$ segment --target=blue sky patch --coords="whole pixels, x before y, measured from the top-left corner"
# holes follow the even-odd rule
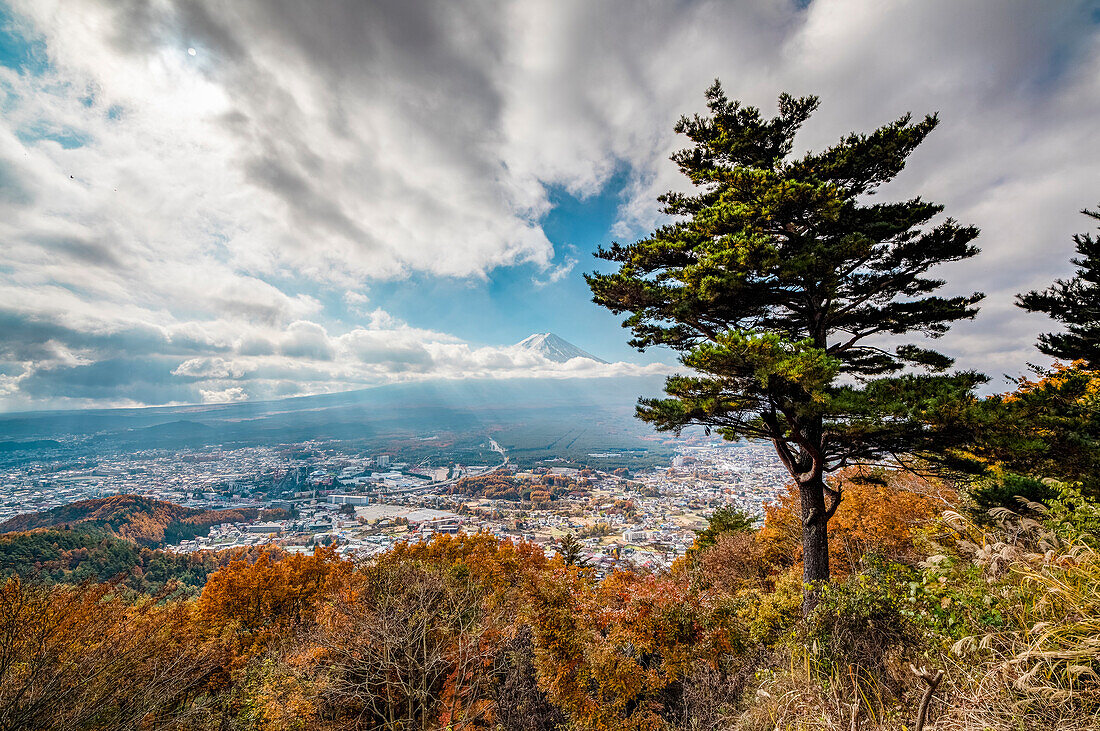
[[[597,194],[580,199],[559,186],[548,190],[552,207],[541,223],[545,234],[555,247],[555,267],[571,258],[578,261],[571,271],[554,283],[534,265],[499,267],[487,273],[487,280],[446,278],[417,273],[402,281],[371,283],[364,293],[370,300],[362,309],[368,312],[379,306],[413,326],[450,333],[478,345],[508,345],[536,332],[551,331],[606,360],[640,362],[670,359],[669,354],[655,351],[643,356],[624,344],[628,338],[614,315],[594,304],[582,273],[612,268],[593,256],[598,246],[613,241],[612,231],[629,182],[629,171],[625,167],[612,176]],[[349,324],[367,320],[352,315]]]
[[[34,75],[40,75],[46,71],[48,64],[45,43],[38,39],[28,39],[25,28],[12,12],[6,3],[0,2],[0,65]]]
[[[40,122],[16,130],[16,137],[27,146],[45,140],[56,142],[64,149],[73,149],[87,145],[91,139],[88,135],[71,127],[53,125],[45,122]]]

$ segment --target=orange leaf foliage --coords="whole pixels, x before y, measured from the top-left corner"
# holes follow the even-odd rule
[[[842,501],[828,525],[829,545],[834,574],[841,575],[854,571],[864,554],[873,551],[896,560],[912,560],[916,556],[913,540],[915,529],[941,513],[949,501],[957,497],[954,490],[941,482],[898,471],[877,471],[873,474],[853,468],[839,473],[832,478],[842,491]],[[758,534],[769,561],[779,567],[801,561],[801,523],[797,488],[791,484],[776,502],[767,506],[765,524]]]
[[[352,577],[353,565],[337,556],[335,549],[318,547],[312,554],[286,554],[276,549],[263,550],[254,561],[238,559],[211,575],[198,601],[198,612],[204,627],[213,632],[234,631],[239,638],[243,654],[247,656],[251,648],[262,648],[265,641],[312,618],[324,598],[346,587]]]

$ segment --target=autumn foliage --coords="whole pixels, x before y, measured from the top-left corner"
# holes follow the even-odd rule
[[[51,586],[14,577],[0,587],[0,729],[45,728],[102,729],[432,729],[599,730],[702,729],[775,727],[771,692],[782,688],[785,663],[795,662],[838,692],[864,694],[869,713],[884,714],[907,699],[906,658],[939,651],[916,633],[918,625],[954,638],[976,626],[996,627],[998,612],[1019,612],[1019,587],[997,590],[1000,604],[986,604],[994,574],[964,594],[965,577],[942,583],[950,564],[920,569],[921,546],[954,534],[933,516],[947,488],[902,474],[882,473],[845,482],[847,513],[838,512],[831,539],[851,574],[824,591],[820,611],[801,619],[802,584],[792,556],[778,553],[792,534],[783,502],[773,507],[763,528],[755,531],[725,519],[701,549],[668,573],[617,571],[602,579],[589,567],[570,565],[531,543],[501,541],[489,535],[440,536],[426,542],[403,544],[367,563],[348,561],[330,547],[297,554],[270,547],[226,557],[194,598],[168,584],[156,595],[136,593],[120,581]]]
[[[193,606],[186,602],[160,602],[156,596],[130,601],[110,583],[46,587],[11,578],[0,589],[0,729],[138,728],[155,725],[157,718],[184,718],[192,703],[202,695],[221,658],[219,652],[198,638],[199,623],[194,621]]]
[[[967,448],[956,453],[957,458],[994,471],[1049,478],[1080,484],[1081,488],[1094,499],[1100,498],[1100,369],[1083,361],[1068,364],[1055,364],[1049,368],[1035,368],[1031,378],[1018,378],[1015,390],[984,400],[974,412],[972,429],[975,436]]]
[[[208,574],[199,594],[168,578],[155,591],[124,576],[68,585],[64,573],[42,573],[37,581],[15,575],[0,584],[0,728],[241,730],[476,729],[511,731],[801,728],[804,718],[816,718],[814,728],[851,728],[852,698],[865,719],[903,717],[918,690],[906,668],[911,659],[947,664],[952,645],[977,632],[993,632],[1001,648],[1027,642],[1014,627],[1053,612],[1027,588],[1072,576],[1074,590],[1087,595],[1095,562],[1084,545],[1070,549],[1048,569],[1032,545],[1059,545],[1029,521],[997,545],[1028,539],[1013,553],[1029,560],[1026,583],[983,548],[977,527],[937,517],[958,498],[946,484],[894,471],[847,471],[838,484],[845,499],[831,522],[830,547],[844,576],[822,591],[820,607],[804,618],[793,492],[771,506],[761,529],[735,510],[718,511],[692,551],[667,572],[619,570],[602,577],[591,567],[548,556],[541,546],[482,534],[447,536],[399,545],[367,562],[349,560],[330,547],[301,552],[271,547],[202,558]],[[1062,620],[1084,648],[1092,618]],[[971,689],[957,678],[953,700],[965,708]],[[59,530],[20,534],[65,545]],[[1071,667],[1075,686],[1093,688],[1079,663]],[[978,554],[979,563],[967,562],[951,540]],[[896,728],[889,723],[856,723],[861,730]],[[1043,648],[1064,641],[1044,629]],[[61,556],[91,550],[77,545]],[[101,542],[120,539],[92,533]]]
[[[246,658],[259,648],[264,648],[272,641],[305,624],[314,622],[314,615],[323,600],[345,590],[353,567],[336,556],[334,549],[319,547],[311,554],[286,554],[276,549],[262,550],[254,561],[239,557],[210,577],[197,603],[197,616],[206,630],[215,633],[232,633],[237,651]]]
[[[99,529],[143,546],[155,547],[164,543],[206,534],[210,526],[225,523],[245,522],[259,517],[261,510],[254,508],[214,511],[189,508],[139,495],[115,495],[109,497],[78,501],[43,512],[16,516],[0,524],[0,533],[19,532],[48,528],[80,526]],[[269,520],[285,515],[285,511],[273,514],[267,510]]]
[[[956,491],[939,480],[924,478],[909,472],[878,470],[871,471],[853,468],[840,473],[833,478],[844,496],[828,528],[829,548],[835,570],[842,576],[857,570],[861,559],[867,553],[881,554],[894,560],[914,561],[918,553],[913,541],[916,532],[958,499]],[[790,487],[777,501],[768,506],[765,524],[756,539],[764,546],[765,559],[779,565],[790,565],[799,561],[801,528],[798,510],[798,493]]]
[[[505,470],[499,470],[485,475],[464,477],[446,489],[446,493],[499,500],[527,501],[542,503],[557,499],[572,492],[583,491],[584,487],[568,476],[549,474],[535,475],[534,477],[520,478]]]

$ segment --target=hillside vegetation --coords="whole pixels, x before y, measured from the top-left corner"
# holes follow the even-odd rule
[[[33,531],[37,529],[75,527],[95,528],[139,545],[153,547],[208,533],[210,526],[222,523],[245,522],[257,519],[262,511],[252,508],[216,511],[193,509],[139,495],[116,495],[107,497],[80,501],[38,513],[19,515],[0,524],[0,533]]]
[[[1031,517],[1003,508],[980,514],[947,483],[899,473],[850,471],[842,487],[851,499],[833,524],[829,539],[841,569],[810,615],[803,617],[796,514],[786,499],[773,508],[759,531],[725,515],[669,573],[617,572],[601,580],[589,568],[546,556],[540,547],[481,535],[448,537],[398,547],[367,565],[342,560],[329,548],[304,557],[272,549],[222,562],[196,597],[174,596],[170,583],[147,599],[120,590],[118,583],[46,584],[12,578],[0,589],[0,658],[21,671],[0,673],[0,720],[7,728],[346,729],[858,729],[910,729],[929,681],[942,673],[929,707],[930,729],[1010,730],[1025,727],[1095,730],[1100,706],[1100,563],[1090,526],[1100,509],[1065,485],[1053,485],[1060,498],[1021,506]]]
[[[142,593],[156,594],[171,584],[185,593],[197,593],[204,586],[207,576],[230,559],[208,552],[177,554],[143,547],[100,528],[81,525],[74,528],[43,528],[25,532],[13,532],[0,536],[0,578],[6,579],[16,576],[32,581],[48,583],[118,582],[120,586]]]
[[[85,528],[13,534],[0,541],[0,557],[38,540],[44,580],[12,574],[0,590],[0,728],[259,730],[444,729],[693,729],[894,731],[916,727],[918,716],[937,731],[1011,731],[1034,727],[1085,731],[1100,728],[1100,512],[1092,460],[1056,460],[1069,437],[1050,427],[1072,413],[1074,451],[1095,454],[1100,372],[1079,363],[1052,370],[1007,394],[967,404],[969,443],[950,457],[972,471],[922,475],[899,469],[847,468],[830,483],[844,497],[829,523],[828,545],[835,573],[804,614],[799,507],[795,488],[770,507],[762,527],[728,510],[717,512],[692,549],[666,573],[621,570],[601,579],[569,546],[550,559],[539,546],[482,535],[446,537],[400,546],[366,564],[342,560],[331,548],[300,556],[271,549],[233,556],[178,558],[190,566],[165,566],[166,558]],[[104,572],[66,570],[74,556],[98,556]],[[1049,461],[1029,459],[1034,471],[1017,472],[1039,448],[1039,434],[1046,440]],[[190,571],[198,590],[166,577],[171,568]],[[129,577],[96,582],[131,561]],[[1057,462],[1059,480],[1042,474]]]

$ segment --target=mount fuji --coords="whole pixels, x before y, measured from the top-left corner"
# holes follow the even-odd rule
[[[543,333],[533,334],[518,343],[514,347],[535,353],[549,360],[560,363],[564,363],[574,358],[586,358],[605,365],[607,362],[579,348],[553,333]]]

